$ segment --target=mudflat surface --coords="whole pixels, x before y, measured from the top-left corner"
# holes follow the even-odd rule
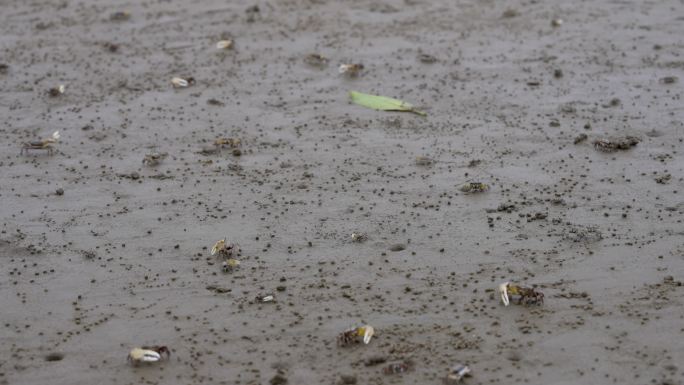
[[[0,1],[0,8],[0,118],[0,211],[2,218],[0,233],[0,384],[269,384],[279,370],[290,384],[336,384],[347,374],[361,384],[440,384],[450,366],[461,361],[473,369],[469,384],[680,384],[684,382],[684,287],[683,105],[682,101],[684,9],[680,1],[378,1],[273,1],[252,3],[217,1]],[[349,90],[392,96],[415,104],[429,116],[372,110],[349,103]],[[542,306],[501,305],[494,289],[505,280],[536,288],[546,296]],[[225,274],[208,249],[223,236],[243,247],[241,269]],[[129,349],[142,345],[168,345],[172,359],[159,365],[130,367],[125,359]],[[378,331],[368,346],[336,347],[336,336],[347,328],[369,323]],[[56,129],[62,134],[51,156],[41,150],[20,156],[21,143],[49,136]],[[241,157],[228,148],[206,156],[200,152],[220,136],[241,139]],[[637,146],[611,152],[595,149],[594,140],[638,137]],[[413,371],[391,376],[383,374],[384,364],[366,366],[370,359],[389,362],[412,360]],[[362,63],[365,68],[356,79],[339,74],[340,63]],[[485,193],[465,194],[458,189],[469,180],[490,185]],[[159,166],[142,165],[145,153],[168,152]],[[304,58],[315,52],[331,59],[325,67],[310,66]],[[173,76],[195,77],[191,88],[172,88]],[[234,50],[216,50],[215,43],[223,37],[235,39]],[[275,303],[256,303],[255,296],[274,293]],[[65,93],[51,98],[47,90],[64,83]],[[116,11],[130,11],[128,20],[110,20]],[[352,231],[367,234],[366,242],[351,242]]]

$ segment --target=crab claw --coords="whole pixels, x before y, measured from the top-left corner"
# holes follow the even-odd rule
[[[139,348],[133,348],[129,354],[130,359],[136,362],[156,362],[161,360],[161,355],[157,352],[152,350]]]
[[[363,340],[364,344],[369,344],[370,341],[374,334],[374,329],[371,325],[366,325],[361,327],[358,330],[358,334],[363,336]]]
[[[508,306],[510,302],[508,296],[508,288],[509,282],[506,282],[499,285],[498,290],[500,294],[501,298],[502,301],[505,306]]]
[[[211,255],[215,255],[218,251],[220,247],[222,247],[225,243],[225,237],[224,239],[217,241],[212,248],[211,253]]]
[[[52,135],[52,137],[54,140],[58,140],[60,137],[59,131],[55,131]]]

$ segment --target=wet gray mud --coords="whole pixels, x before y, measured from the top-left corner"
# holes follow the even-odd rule
[[[684,382],[684,313],[682,306],[684,262],[682,150],[683,5],[678,1],[391,1],[129,2],[4,0],[0,10],[0,131],[1,267],[0,384],[338,384],[440,384],[452,364],[467,363],[474,373],[468,384],[680,384]],[[400,98],[427,112],[428,116],[371,110],[349,103],[349,90]],[[501,305],[494,289],[505,280],[536,288],[546,295],[543,306]],[[131,367],[125,359],[129,349],[142,345],[168,345],[171,359],[158,365]],[[209,252],[214,242],[224,237],[241,245],[241,266],[228,274]],[[377,330],[370,345],[336,346],[337,334],[367,322]],[[39,149],[20,156],[21,143],[47,137],[57,129],[62,134],[51,155]],[[229,147],[205,151],[219,137],[240,138],[239,154]],[[363,63],[364,70],[355,78],[338,74],[341,63]],[[384,364],[412,361],[410,372],[383,375]],[[488,191],[467,194],[459,189],[468,181],[488,184]],[[172,77],[195,78],[190,88],[172,88]],[[305,57],[314,52],[329,58],[329,64],[311,65]],[[169,153],[156,164],[142,163],[145,153]],[[217,50],[217,40],[233,38],[234,49]],[[609,147],[628,137],[638,138],[636,145]],[[275,302],[259,303],[255,297],[275,294]],[[351,233],[364,233],[368,239],[353,242]],[[116,11],[129,11],[130,17],[111,17]],[[64,83],[64,94],[47,91]]]

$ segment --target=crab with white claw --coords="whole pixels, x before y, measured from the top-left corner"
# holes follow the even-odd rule
[[[216,242],[212,248],[211,255],[217,255],[217,257],[222,258],[227,261],[231,259],[235,259],[241,255],[241,250],[238,244],[227,242],[225,238]]]
[[[185,78],[177,77],[172,77],[171,82],[175,88],[183,88],[188,87],[194,84],[195,82],[194,78],[192,77]]]
[[[48,91],[48,95],[52,97],[56,97],[61,95],[65,93],[65,85],[62,84],[58,86],[51,88]]]
[[[525,304],[523,305],[535,304],[539,305],[544,303],[544,294],[532,288],[525,287],[516,285],[509,282],[505,282],[499,285],[498,290],[502,302],[506,306],[510,305],[509,293],[511,296],[518,295],[518,304]]]
[[[355,77],[359,75],[364,68],[363,64],[357,63],[355,64],[341,64],[338,69],[338,72],[341,74],[346,75],[350,77]]]
[[[54,151],[52,145],[57,142],[60,137],[59,131],[55,131],[51,136],[51,137],[38,141],[24,142],[20,151],[20,155],[24,153],[28,154],[29,150],[47,150],[48,155],[52,155]]]
[[[451,367],[444,381],[445,385],[450,385],[459,383],[464,377],[469,377],[471,372],[470,368],[466,365],[458,364]]]
[[[127,356],[127,360],[134,365],[141,363],[154,363],[160,361],[165,358],[167,359],[170,358],[170,350],[165,346],[145,346],[141,347],[137,347],[132,349]]]
[[[161,163],[162,160],[164,159],[169,155],[166,153],[152,153],[150,154],[146,154],[142,162],[143,164],[151,167],[156,166]]]
[[[337,344],[342,347],[351,345],[359,342],[361,337],[364,344],[369,344],[374,334],[374,328],[368,324],[363,326],[349,329],[345,331],[338,335],[337,340]]]

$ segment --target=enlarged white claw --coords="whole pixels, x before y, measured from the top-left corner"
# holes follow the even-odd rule
[[[172,84],[176,87],[187,87],[189,86],[189,82],[185,79],[179,77],[175,77],[171,79]]]
[[[225,40],[222,40],[217,42],[216,44],[216,48],[219,49],[228,49],[232,47],[233,43],[233,41],[229,39]]]
[[[369,344],[370,341],[374,334],[374,329],[372,326],[368,325],[367,325],[363,327],[364,329],[363,340],[364,344]]]
[[[54,140],[58,140],[60,137],[59,131],[55,131],[52,135],[52,137]]]
[[[500,295],[502,301],[505,306],[508,306],[510,302],[509,300],[508,293],[507,294],[509,282],[505,282],[501,284],[500,284],[498,288]]]
[[[225,237],[224,239],[217,241],[212,248],[211,253],[211,255],[215,255],[218,251],[221,246],[225,243]]]
[[[138,348],[133,348],[129,354],[129,358],[134,361],[139,362],[156,362],[161,360],[161,355],[155,351],[146,349]]]

